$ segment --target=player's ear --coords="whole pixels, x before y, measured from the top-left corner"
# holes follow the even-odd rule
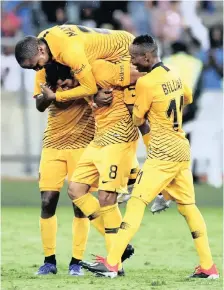
[[[149,52],[146,52],[145,55],[145,60],[148,64],[150,62],[151,56]]]

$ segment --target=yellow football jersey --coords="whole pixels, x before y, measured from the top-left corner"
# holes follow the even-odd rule
[[[148,152],[148,158],[170,161],[186,161],[190,160],[190,148],[189,143],[182,128],[182,114],[184,105],[186,105],[192,102],[192,92],[181,80],[177,74],[165,66],[160,62],[153,67],[152,71],[138,80],[136,86],[136,101],[134,106],[133,115],[134,122],[147,116],[150,126],[150,142]]]
[[[47,43],[52,54],[53,60],[70,67],[81,86],[73,89],[61,92],[56,92],[56,101],[66,101],[69,99],[74,99],[81,96],[84,97],[97,92],[95,80],[91,72],[91,64],[98,59],[103,59],[115,62],[129,58],[129,46],[133,40],[134,36],[124,31],[115,31],[103,29],[91,29],[83,26],[75,25],[61,25],[45,30],[38,35],[39,38],[43,38]]]
[[[129,142],[137,140],[139,136],[138,130],[136,126],[134,126],[132,119],[128,110],[124,102],[124,89],[116,86],[125,86],[129,83],[130,79],[130,63],[126,66],[122,63],[118,64],[114,64],[103,60],[99,60],[93,63],[93,73],[97,83],[101,88],[108,88],[113,87],[113,100],[109,107],[107,106],[96,109],[93,111],[95,119],[96,125],[96,132],[94,138],[93,143],[99,146],[103,146],[111,144]]]
[[[46,129],[44,133],[43,142],[43,148],[66,149],[74,149],[83,148],[87,146],[92,140],[94,135],[95,129],[95,123],[93,115],[92,110],[85,100],[80,100],[72,101],[72,103],[69,107],[65,109],[61,109],[55,106],[53,102],[48,109],[48,120]],[[36,72],[34,95],[37,95],[41,93],[40,87],[40,83],[46,83],[45,73],[45,69]]]

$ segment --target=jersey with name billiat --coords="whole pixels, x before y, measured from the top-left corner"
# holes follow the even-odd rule
[[[150,142],[148,150],[148,158],[161,160],[178,162],[179,161],[190,161],[190,146],[188,141],[182,128],[182,118],[184,106],[192,102],[192,92],[182,81],[179,76],[175,72],[164,66],[162,62],[153,67],[151,72],[138,80],[136,87],[136,102],[134,108],[134,114],[139,118],[144,118],[145,114],[150,124]]]

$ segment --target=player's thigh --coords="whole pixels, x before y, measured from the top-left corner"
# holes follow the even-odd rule
[[[172,183],[167,186],[166,190],[171,196],[178,204],[184,204],[186,205],[195,203],[195,195],[193,182],[193,178],[190,166],[190,162],[182,162],[180,165],[180,169],[178,173]]]
[[[67,150],[66,155],[68,175],[68,181],[70,181],[74,171],[75,170],[80,159],[86,148],[80,148],[78,149],[71,149]]]
[[[149,203],[174,179],[178,169],[175,162],[162,161],[158,160],[151,159],[147,159],[137,177],[132,194],[132,196],[140,199],[147,204]]]
[[[109,146],[102,147],[100,154],[101,154],[101,159],[97,161],[97,166],[100,174],[99,189],[101,190],[118,192],[121,186],[127,185],[128,180],[132,166],[134,155],[136,151],[136,141],[132,142],[126,143],[107,145]]]
[[[67,174],[67,168],[66,159],[65,161],[63,150],[54,149],[48,148],[44,148],[42,151],[40,164],[39,169],[39,185],[40,191],[60,191],[63,185],[65,178]]]
[[[84,151],[78,162],[78,163],[73,173],[70,181],[80,183],[87,184],[90,186],[94,185],[95,186],[99,177],[99,174],[97,169],[94,163],[94,161],[93,157],[97,154],[98,154],[98,148],[91,145],[88,145],[86,149]]]

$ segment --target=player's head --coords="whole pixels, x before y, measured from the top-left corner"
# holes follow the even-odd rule
[[[178,41],[174,42],[171,44],[171,49],[173,54],[177,53],[182,52],[188,53],[188,47],[185,43]]]
[[[41,69],[49,62],[51,58],[51,54],[46,42],[42,39],[38,39],[37,37],[31,36],[26,36],[25,38],[21,40],[16,44],[15,51],[15,56],[17,61],[22,68],[29,69],[33,69],[37,71]]]
[[[158,46],[155,40],[149,35],[143,35],[136,37],[133,42],[130,46],[129,50],[131,57],[131,61],[133,65],[135,65],[140,72],[146,72],[150,71],[152,67],[155,63],[155,59],[159,58],[158,57]]]
[[[49,86],[53,89],[55,90],[59,87],[60,87],[64,90],[70,89],[73,88],[78,85],[78,81],[74,79],[74,78],[69,67],[53,61],[49,64],[45,66],[46,74],[46,81]],[[66,79],[66,84],[62,85],[62,84]]]

